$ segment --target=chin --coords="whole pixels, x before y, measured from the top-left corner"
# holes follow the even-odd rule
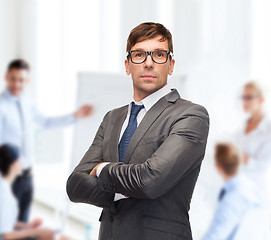
[[[10,92],[13,94],[11,95],[19,96],[20,95],[22,91],[18,90],[14,90]]]
[[[148,83],[144,83],[141,85],[141,89],[146,91],[147,92],[152,92],[157,90],[161,88],[163,86],[160,86],[153,82],[150,83],[149,81]]]
[[[157,91],[159,88],[155,86],[147,86],[149,87],[143,86],[145,87],[141,88],[144,92],[151,93]]]

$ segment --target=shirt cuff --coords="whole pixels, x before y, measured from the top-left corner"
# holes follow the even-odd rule
[[[74,113],[70,114],[69,114],[68,118],[69,116],[69,120],[70,118],[71,120],[70,119],[71,123],[75,123],[78,122],[79,119],[75,117]]]
[[[98,178],[102,170],[106,165],[110,163],[111,162],[107,162],[100,164],[98,167],[96,173],[96,175]]]
[[[119,193],[115,193],[114,200],[115,201],[117,201],[121,199],[127,198],[129,198]]]

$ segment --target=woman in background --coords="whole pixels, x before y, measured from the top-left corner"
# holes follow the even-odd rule
[[[257,186],[261,193],[262,202],[270,207],[270,179],[268,179],[268,172],[270,171],[271,161],[271,120],[263,108],[265,100],[264,91],[263,87],[257,82],[253,81],[246,83],[243,89],[242,99],[243,109],[248,116],[248,117],[240,130],[236,134],[233,140],[235,143],[241,150],[243,154],[243,171]]]

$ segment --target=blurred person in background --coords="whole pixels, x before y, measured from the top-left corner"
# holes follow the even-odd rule
[[[14,239],[29,240],[33,239],[42,240],[53,240],[55,235],[54,231],[46,228],[41,227],[42,223],[42,219],[36,219],[28,223],[17,221],[18,209],[18,205],[17,200],[14,195],[12,191],[12,184],[16,178],[16,177],[20,175],[22,171],[22,162],[20,156],[19,150],[16,146],[9,144],[0,145],[0,211],[0,238],[6,240],[11,239],[16,240]],[[67,236],[62,235],[59,239],[64,240],[73,240]]]
[[[79,119],[90,116],[92,112],[92,106],[86,105],[81,106],[78,110],[73,113],[58,117],[50,117],[42,115],[37,109],[35,105],[24,93],[26,87],[30,81],[29,74],[30,68],[28,63],[24,60],[20,59],[16,59],[9,64],[7,70],[5,77],[6,83],[6,88],[0,95],[0,144],[11,143],[19,147],[22,155],[22,160],[23,170],[21,175],[17,177],[13,185],[13,191],[19,203],[19,208],[18,221],[28,222],[33,193],[33,181],[31,172],[32,162],[31,156],[32,132],[35,125],[46,128],[59,127],[63,127],[68,126],[74,123]]]
[[[21,238],[40,236],[38,239],[44,239],[48,240],[53,239],[53,234],[52,230],[40,228],[42,221],[39,219],[33,221],[29,223],[26,223],[17,221],[18,211],[18,206],[17,201],[12,192],[12,184],[16,178],[16,177],[20,175],[22,171],[22,163],[20,157],[19,150],[16,146],[9,144],[5,144],[0,146],[0,190],[0,234],[3,239],[23,239]]]
[[[263,203],[264,203],[271,208],[270,193],[270,177],[268,177],[268,173],[270,173],[271,159],[271,119],[264,110],[265,95],[263,86],[259,82],[251,81],[244,85],[242,96],[243,110],[247,114],[247,118],[241,128],[234,134],[233,141],[243,153],[243,171],[257,186],[260,192]]]
[[[240,151],[232,144],[228,143],[218,143],[215,148],[215,161],[216,169],[223,179],[225,183],[219,194],[219,202],[215,212],[213,220],[209,229],[203,239],[204,240],[267,240],[266,235],[268,232],[268,227],[266,223],[265,225],[260,221],[264,220],[265,215],[263,211],[262,205],[258,195],[256,186],[244,175],[239,172],[242,159]]]

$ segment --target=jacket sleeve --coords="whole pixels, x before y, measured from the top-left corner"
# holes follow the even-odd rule
[[[201,164],[205,154],[205,150],[209,128],[209,117],[207,111],[201,105],[194,105],[190,107],[173,122],[171,126],[169,135],[155,152],[144,163],[136,164],[110,163],[103,168],[98,179],[99,188],[103,190],[114,193],[114,192],[137,198],[145,198],[154,199],[166,193],[171,189],[188,173]]]
[[[79,202],[91,204],[100,207],[110,208],[113,207],[114,199],[114,194],[101,190],[97,185],[97,177],[88,175],[91,171],[98,163],[103,162],[102,146],[104,135],[104,133],[108,119],[109,111],[104,117],[102,123],[101,123],[93,141],[87,152],[85,154],[79,164],[68,178],[66,187],[67,193],[71,201],[75,202]]]

